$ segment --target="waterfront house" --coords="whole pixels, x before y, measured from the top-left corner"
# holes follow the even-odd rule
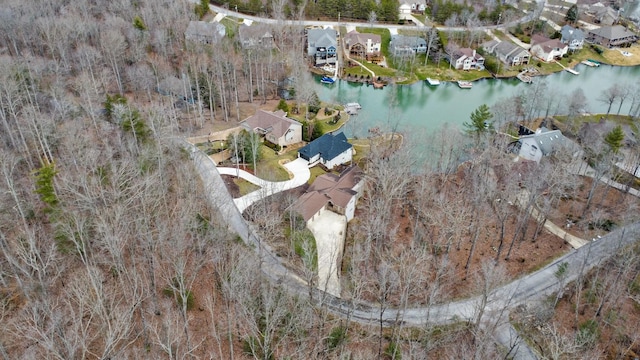
[[[539,162],[543,156],[547,156],[558,150],[561,147],[565,145],[565,139],[560,130],[550,130],[544,127],[536,130],[534,134],[521,136],[518,141],[518,154],[519,158],[532,161]]]
[[[611,48],[612,47],[630,46],[638,40],[638,36],[621,25],[614,26],[607,26],[592,30],[590,30],[586,39],[588,42]]]
[[[241,122],[240,126],[249,131],[252,131],[263,136],[268,141],[281,147],[289,146],[298,143],[302,141],[302,124],[294,120],[287,117],[285,112],[281,110],[273,112],[262,110],[257,110],[255,114]]]
[[[427,45],[425,39],[417,36],[393,35],[392,34],[389,46],[389,52],[395,56],[402,56],[409,55],[422,54],[426,53]]]
[[[217,22],[216,23],[212,23],[201,21],[190,21],[188,26],[184,34],[187,41],[204,43],[205,44],[213,44],[217,42],[225,36],[226,32],[225,26]]]
[[[345,35],[344,42],[345,46],[351,57],[364,59],[375,62],[380,60],[381,50],[381,36],[376,34],[364,33],[358,33],[355,29]]]
[[[559,60],[563,55],[567,54],[569,48],[568,45],[557,39],[550,39],[543,36],[538,35],[534,35],[532,38],[530,53],[537,58],[543,61],[548,62],[555,60]]]
[[[468,70],[475,69],[480,70],[484,69],[484,57],[477,53],[475,49],[467,48],[460,48],[452,52],[449,58],[449,62],[455,69],[460,70]]]
[[[570,51],[574,51],[582,49],[585,38],[585,34],[582,30],[566,25],[561,28],[561,41],[566,44],[567,44]]]
[[[506,41],[490,41],[483,44],[483,49],[489,53],[493,54],[502,62],[510,66],[517,66],[529,63],[531,55],[527,50],[513,43]]]
[[[352,161],[353,153],[353,146],[347,140],[346,136],[342,133],[335,134],[327,133],[311,142],[305,146],[298,150],[298,156],[308,161],[310,167],[319,164],[324,165],[327,169],[331,169],[338,165],[345,164]]]
[[[256,48],[270,49],[275,46],[274,37],[270,27],[266,24],[254,22],[252,25],[241,24],[239,28],[239,36],[241,47],[244,49],[258,49]]]
[[[363,172],[357,165],[352,165],[338,175],[330,173],[324,174],[317,177],[305,193],[298,199],[294,205],[294,209],[302,216],[307,223],[314,220],[324,211],[329,210],[345,216],[348,222],[354,218],[356,205],[357,201],[361,195],[364,181]]]
[[[317,66],[321,66],[326,64],[335,65],[337,61],[337,32],[332,29],[309,29],[307,32],[307,54],[314,59],[314,64]]]

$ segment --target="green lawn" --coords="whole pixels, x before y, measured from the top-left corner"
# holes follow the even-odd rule
[[[239,188],[240,195],[243,196],[259,189],[260,189],[260,187],[256,185],[241,178],[236,178],[232,180]]]
[[[392,77],[396,74],[396,70],[394,69],[389,68],[385,67],[382,67],[378,65],[364,61],[360,62],[367,68],[375,73],[376,76],[388,77]],[[370,75],[370,73],[365,71],[366,75]]]
[[[317,177],[327,173],[319,166],[315,166],[311,168],[310,169],[310,174],[311,172],[310,178],[308,181],[308,183],[309,185],[313,183],[313,182]]]
[[[385,57],[389,56],[388,48],[391,37],[390,33],[388,29],[380,28],[358,27],[357,26],[356,31],[360,33],[369,33],[376,34],[381,36],[381,47],[382,53]]]
[[[294,160],[297,156],[297,151],[290,151],[282,155],[278,156],[274,150],[262,145],[260,149],[262,158],[257,165],[257,176],[266,180],[273,181],[285,181],[290,179],[288,171],[278,163],[281,160]]]

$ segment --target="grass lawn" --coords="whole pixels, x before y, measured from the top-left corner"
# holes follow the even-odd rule
[[[285,181],[290,179],[288,171],[278,163],[281,160],[294,160],[297,156],[297,151],[290,151],[282,155],[277,155],[274,150],[262,145],[260,149],[262,158],[257,165],[257,176],[266,180],[273,181]]]
[[[382,67],[378,65],[364,61],[360,62],[367,68],[375,73],[376,76],[391,77],[392,77],[396,74],[396,70],[394,69],[388,68],[386,67]],[[365,75],[370,75],[370,73],[365,71]]]
[[[310,185],[311,185],[316,178],[321,175],[326,174],[326,172],[319,166],[315,166],[311,168],[310,169],[310,178],[307,183]]]
[[[369,33],[376,34],[381,36],[381,49],[382,53],[385,57],[389,56],[388,48],[391,37],[389,30],[384,28],[375,28],[361,27],[357,27],[356,30],[360,33]]]
[[[226,32],[226,36],[232,38],[233,38],[238,31],[239,25],[242,22],[238,22],[235,18],[225,17],[220,20],[221,24],[225,26]]]
[[[260,189],[260,187],[256,185],[241,178],[236,178],[232,180],[239,188],[240,195],[243,196],[259,189]]]
[[[371,73],[364,68],[360,66],[351,66],[353,67],[348,67],[344,68],[344,75],[346,76],[350,75],[359,77],[362,76],[366,77],[367,75],[371,76]]]

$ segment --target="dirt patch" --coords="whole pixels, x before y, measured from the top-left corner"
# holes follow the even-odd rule
[[[640,205],[640,199],[627,193],[608,186],[601,182],[597,184],[591,203],[587,209],[588,194],[594,183],[594,179],[587,177],[580,177],[582,182],[578,187],[577,192],[569,198],[563,198],[556,207],[550,209],[548,218],[557,225],[562,227],[573,235],[589,240],[605,234],[620,225],[636,220],[640,216],[637,209]]]

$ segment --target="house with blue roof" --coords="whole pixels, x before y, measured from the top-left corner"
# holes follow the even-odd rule
[[[328,169],[333,169],[335,166],[351,162],[353,157],[353,145],[348,142],[346,136],[342,133],[335,134],[327,133],[311,142],[298,150],[298,157],[307,160],[310,168],[320,163]]]

